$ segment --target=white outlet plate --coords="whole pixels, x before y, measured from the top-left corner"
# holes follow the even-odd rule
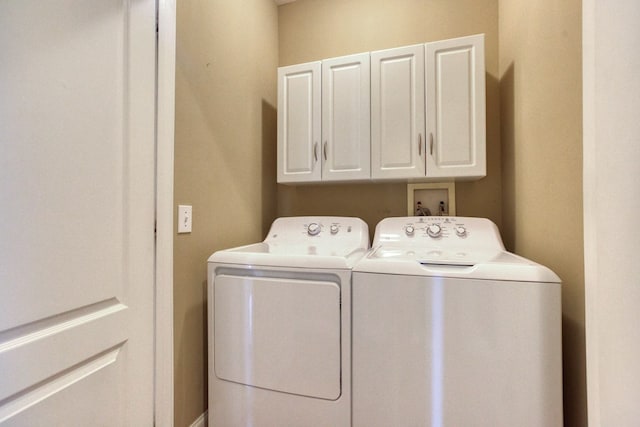
[[[192,233],[192,205],[178,205],[178,233]]]

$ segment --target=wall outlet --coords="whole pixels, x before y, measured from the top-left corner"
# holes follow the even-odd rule
[[[192,205],[178,205],[178,233],[192,233]]]

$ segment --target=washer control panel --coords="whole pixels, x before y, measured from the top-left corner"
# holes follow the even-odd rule
[[[498,230],[494,223],[484,218],[436,216],[422,216],[420,217],[405,217],[387,218],[381,221],[376,228],[373,245],[390,243],[405,244],[416,244],[443,247],[460,247],[464,246],[483,247],[494,249],[505,250]]]

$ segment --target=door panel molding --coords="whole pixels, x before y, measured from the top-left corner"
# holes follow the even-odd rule
[[[11,396],[0,401],[0,423],[1,423],[27,409],[52,395],[57,393],[92,374],[116,362],[121,349],[125,342],[123,342],[82,362],[58,373]]]
[[[0,354],[49,336],[113,314],[123,310],[127,309],[127,306],[119,302],[117,298],[110,298],[110,299],[39,320],[4,331],[0,331]]]

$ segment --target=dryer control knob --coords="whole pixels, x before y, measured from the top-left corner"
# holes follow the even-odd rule
[[[307,228],[307,233],[312,236],[318,235],[321,229],[320,225],[317,223],[310,223]]]
[[[430,237],[435,238],[440,236],[442,231],[441,226],[437,224],[432,224],[427,227],[427,233]]]
[[[334,224],[333,223],[330,227],[330,233],[333,234],[337,234],[339,230],[339,229],[338,225]]]
[[[414,226],[410,225],[409,225],[405,227],[405,231],[406,235],[411,236],[413,235],[415,231]]]
[[[455,229],[456,234],[460,237],[462,237],[466,236],[467,232],[466,228],[463,226],[456,226]]]

